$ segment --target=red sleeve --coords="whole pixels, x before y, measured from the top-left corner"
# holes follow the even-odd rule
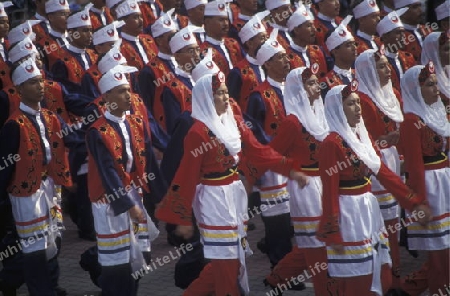
[[[383,130],[379,128],[380,126],[380,119],[377,113],[376,107],[372,101],[368,96],[364,94],[360,94],[361,104],[361,109],[364,123],[369,133],[373,140],[377,141],[382,134],[383,134]]]
[[[250,129],[245,127],[240,127],[241,133],[241,139],[243,143],[243,159],[247,162],[241,167],[244,167],[244,173],[246,177],[251,177],[255,179],[259,178],[265,171],[270,170],[285,176],[289,176],[291,170],[296,167],[297,164],[291,159],[286,158],[275,151],[270,147],[262,144],[256,139]]]
[[[180,225],[192,225],[192,202],[194,198],[197,184],[199,183],[201,174],[201,169],[204,153],[193,153],[193,151],[197,151],[204,141],[200,135],[192,131],[188,133],[184,141],[184,154],[168,192],[156,210],[156,215],[157,219],[170,223]]]
[[[409,114],[407,114],[400,127],[400,140],[405,162],[405,170],[408,174],[407,184],[420,196],[426,197],[425,176],[425,172],[421,141],[422,143],[420,127],[425,127],[417,116]]]
[[[409,188],[403,183],[399,176],[394,173],[382,162],[380,169],[376,177],[385,188],[391,193],[392,193],[399,203],[401,207],[411,211],[415,208],[414,207],[420,204],[425,200],[424,195],[417,195]]]
[[[297,118],[293,115],[288,115],[282,122],[277,130],[276,135],[272,139],[269,145],[271,147],[280,154],[285,155],[286,153],[293,144],[295,138],[299,136],[298,134],[300,130],[300,126]]]
[[[339,220],[340,207],[339,204],[339,186],[340,174],[337,164],[342,158],[341,151],[336,142],[331,138],[336,136],[331,133],[324,141],[319,152],[319,170],[322,183],[327,186],[323,186],[322,203],[323,212],[316,235],[319,240],[329,244],[341,244],[343,241],[342,236],[340,231]]]

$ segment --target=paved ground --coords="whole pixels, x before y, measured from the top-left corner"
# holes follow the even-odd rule
[[[68,217],[65,222],[67,230],[64,233],[63,247],[59,259],[61,270],[60,285],[66,289],[70,296],[97,296],[100,290],[91,281],[88,273],[81,269],[79,265],[80,254],[95,243],[85,241],[78,238],[76,228]],[[256,230],[249,232],[249,237],[250,245],[254,251],[254,255],[248,258],[247,262],[251,292],[251,296],[264,296],[269,295],[265,293],[270,290],[261,283],[265,276],[269,271],[269,263],[267,257],[256,248],[256,242],[264,235],[263,226],[260,217],[253,218],[256,225]],[[174,286],[173,273],[175,261],[172,261],[167,264],[158,268],[148,274],[140,281],[139,296],[176,296],[182,294],[182,290]],[[170,251],[175,255],[174,248],[166,243],[166,235],[163,229],[160,235],[154,243],[152,249],[152,256],[155,260],[158,256],[161,260],[164,256],[170,256]],[[418,259],[414,259],[405,252],[402,249],[403,274],[408,273],[419,268],[420,265],[424,258],[423,253]],[[293,295],[310,296],[314,295],[311,284],[307,283],[308,288],[303,291],[290,291],[282,294],[288,296]],[[24,296],[28,295],[25,287],[20,288],[20,296]]]

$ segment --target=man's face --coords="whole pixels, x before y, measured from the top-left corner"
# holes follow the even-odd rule
[[[236,0],[237,3],[241,9],[241,10],[250,12],[253,15],[257,12],[258,8],[258,1],[256,0]]]
[[[279,52],[276,54],[264,64],[269,73],[272,73],[272,76],[277,77],[283,77],[285,78],[289,72],[291,68],[290,67],[289,60],[287,56],[286,52]]]
[[[128,33],[134,36],[137,36],[143,32],[143,21],[142,14],[139,12],[135,13],[133,13],[129,15],[124,17],[123,19],[125,22],[124,26],[121,28],[124,30]]]
[[[0,38],[5,38],[7,35],[9,31],[9,21],[8,17],[0,17]]]
[[[375,12],[363,17],[362,17],[358,20],[359,22],[360,29],[369,34],[370,35],[375,35],[376,33],[376,27],[380,20],[380,14],[379,12]]]
[[[123,113],[131,109],[131,93],[130,86],[127,84],[124,85],[117,86],[112,89],[103,95],[105,101],[111,105],[116,104],[117,107],[116,110],[117,113]]]
[[[228,17],[224,16],[213,16],[205,18],[205,29],[207,29],[209,34],[213,37],[218,37],[222,38],[227,36],[229,31],[229,21]]]
[[[416,25],[420,23],[423,17],[423,13],[421,5],[421,3],[417,3],[415,4],[409,5],[409,9],[401,16],[401,20],[408,24],[412,25]]]
[[[201,52],[200,48],[197,44],[194,44],[186,46],[178,51],[174,56],[178,64],[185,69],[186,72],[191,72],[200,61],[200,52]]]
[[[205,4],[201,4],[187,11],[188,16],[190,20],[194,25],[198,26],[202,26],[203,25],[204,17]]]
[[[20,85],[17,87],[19,93],[24,101],[27,101],[33,103],[41,102],[43,100],[44,96],[44,82],[43,77],[39,75],[24,82]]]
[[[340,8],[340,4],[339,0],[323,0],[318,3],[319,11],[326,16],[333,18],[337,17],[339,14]]]
[[[405,45],[404,42],[406,37],[405,36],[405,31],[403,27],[399,28],[397,28],[387,33],[382,36],[382,40],[386,47],[390,50],[394,48],[398,50],[399,50],[403,49]]]
[[[350,63],[351,65],[356,59],[357,53],[356,48],[356,44],[354,40],[348,40],[333,50],[332,51],[336,60],[340,60],[346,63],[346,64]]]
[[[316,40],[316,29],[314,25],[313,21],[307,21],[302,24],[294,29],[295,33],[295,37],[300,39],[302,41],[307,44],[314,44]]]
[[[70,14],[70,10],[61,10],[63,11],[59,11],[48,13],[47,16],[48,19],[52,28],[60,32],[63,32],[67,30],[67,19]]]
[[[83,26],[85,27],[81,27],[69,30],[70,38],[71,36],[71,41],[76,47],[81,48],[88,48],[92,43],[92,27],[90,26]]]

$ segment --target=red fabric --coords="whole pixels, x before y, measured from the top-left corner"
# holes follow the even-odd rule
[[[214,259],[204,267],[204,268],[197,279],[184,291],[183,296],[207,296],[211,295],[224,296],[240,296],[238,281],[240,263],[238,259]]]
[[[155,95],[152,102],[148,102],[150,106],[154,106],[155,101],[160,100],[164,87],[170,82],[171,82],[175,75],[168,65],[158,56],[154,56],[145,67],[149,67],[153,71],[156,82]],[[155,114],[154,110],[151,111]],[[149,83],[151,82],[146,82]]]
[[[73,123],[70,118],[70,115],[65,106],[64,99],[61,86],[60,84],[50,80],[46,79],[44,81],[44,98],[47,108],[58,115],[63,119],[65,123],[69,124]]]
[[[1,68],[0,75],[0,79],[1,85],[0,85],[2,88],[13,87],[13,84],[11,78],[10,70],[11,70],[8,64],[0,58],[0,70]]]
[[[185,138],[184,143],[184,154],[169,191],[160,204],[156,212],[156,216],[160,220],[174,224],[183,225],[192,225],[192,202],[195,195],[196,185],[201,183],[201,178],[206,174],[216,172],[224,172],[233,167],[235,162],[233,156],[226,152],[225,147],[216,137],[212,135],[210,130],[200,121],[195,121]],[[277,153],[272,149],[259,143],[253,135],[250,129],[239,123],[243,121],[241,117],[235,116],[236,121],[241,134],[241,138],[243,150],[238,154],[241,160],[238,168],[243,168],[247,177],[254,177],[251,175],[258,175],[269,169],[286,176],[295,165],[294,161],[288,160]]]
[[[411,296],[420,296],[424,291],[428,289],[428,283],[429,265],[429,261],[427,261],[421,266],[420,270],[414,272],[406,276],[401,282],[401,288]]]
[[[415,60],[419,64],[421,64],[421,56],[422,48],[419,41],[416,36],[412,31],[406,30],[405,31],[405,40],[407,40],[407,44],[405,44],[405,46],[403,50],[408,52],[412,54]],[[419,31],[422,36],[422,40],[431,33],[433,32],[431,26],[426,27],[426,26],[421,24],[420,26],[419,24]],[[414,40],[411,43],[410,40]]]
[[[144,28],[146,28],[154,23],[158,17],[158,16],[154,14],[149,2],[143,1],[142,2],[138,2],[139,7],[142,13],[143,20],[143,24]],[[162,5],[157,1],[155,1],[154,5],[159,7],[161,12],[162,10]]]
[[[99,14],[92,12],[94,11],[89,11],[90,18],[93,31],[97,30],[99,28],[104,26],[102,23],[101,19]],[[113,22],[114,20],[109,9],[110,8],[104,7],[105,12],[105,16],[107,24],[109,24]]]
[[[428,254],[428,265],[433,267],[428,270],[428,282],[430,295],[449,295],[448,290],[445,289],[449,286],[450,272],[449,274],[450,255],[450,249],[443,249],[445,250],[429,251]],[[442,294],[439,294],[441,290]]]
[[[140,71],[145,65],[138,51],[134,47],[131,42],[123,38],[122,37],[122,42],[120,50],[124,57],[126,58],[128,66],[132,66],[138,68]],[[151,36],[146,34],[140,34],[138,37],[141,44],[146,54],[149,61],[158,54],[158,49],[156,44]]]
[[[316,296],[330,295],[331,296],[338,296],[339,286],[339,280],[328,276],[327,270],[322,270],[321,268],[320,272],[316,272],[312,279],[314,287],[314,291]],[[322,247],[320,248],[305,248],[304,251],[307,264],[310,269],[315,267],[317,263],[320,264],[327,262],[327,254],[326,247]],[[315,272],[318,269],[314,269]]]
[[[9,116],[11,116],[15,111],[19,109],[20,103],[20,97],[15,87],[13,86],[11,86],[7,88],[3,88],[3,91],[8,95],[9,105]]]
[[[58,60],[62,61],[65,65],[67,69],[67,73],[68,75],[67,80],[80,85],[82,80],[83,75],[85,74],[87,70],[85,70],[83,65],[81,65],[75,57],[64,48],[59,53]],[[91,63],[89,66],[93,65],[97,63],[97,55],[94,50],[90,49],[86,49],[86,54],[89,56]]]
[[[433,156],[439,154],[442,150],[443,143],[444,139],[424,124],[422,120],[417,115],[411,114],[405,114],[405,119],[400,128],[400,141],[403,148],[404,161],[405,171],[408,172],[408,177],[407,184],[417,193],[422,196],[426,196],[425,181],[425,167],[423,159],[423,156]]]
[[[324,77],[328,71],[326,61],[324,54],[322,50],[319,46],[315,45],[307,45],[307,55],[309,56],[311,65],[315,63],[319,64],[319,69],[317,74],[317,78]],[[300,67],[305,67],[305,64],[302,59],[297,53],[293,51],[291,47],[287,47],[286,50],[291,66],[291,70]]]
[[[353,277],[343,278],[338,278],[339,284],[339,293],[336,295],[355,296],[376,296],[376,293],[370,291],[372,280],[372,274],[368,275],[360,276]],[[381,281],[383,293],[384,294],[388,291],[392,282],[390,265],[384,264],[381,270]]]
[[[366,50],[371,49],[372,49],[364,40],[364,39],[355,34],[354,37],[356,43],[357,49],[357,54],[359,55]],[[379,37],[378,36],[374,36],[374,40],[378,47],[380,48],[380,47],[382,43]]]
[[[240,71],[242,83],[241,90],[239,94],[240,96],[239,98],[235,98],[244,112],[247,110],[248,98],[253,91],[257,88],[260,83],[258,80],[257,76],[250,64],[248,60],[244,58],[243,60],[238,63],[235,67]]]
[[[216,49],[207,41],[204,41],[200,46],[202,51],[206,52],[208,48],[212,49],[213,56],[213,60],[217,65],[222,72],[228,77],[230,70],[228,61],[224,55],[223,55]],[[227,48],[230,59],[233,66],[238,64],[242,60],[245,58],[242,55],[241,49],[239,44],[234,38],[225,37],[223,41],[226,48]]]
[[[391,257],[392,261],[392,284],[391,288],[395,289],[401,287],[400,273],[400,252],[398,238],[396,232],[388,232],[388,236],[390,252]],[[384,222],[386,229],[395,229],[395,225],[399,222],[397,218],[396,219],[386,220]],[[389,228],[389,226],[392,227],[393,228]]]
[[[325,83],[325,86],[328,87],[329,91],[332,87],[339,85],[343,85],[344,83],[337,73],[333,70],[330,70],[325,76],[325,77],[320,78],[320,82],[321,90],[323,87],[323,83]],[[355,71],[356,70],[352,69],[352,76],[355,77]]]
[[[329,244],[342,244],[343,240],[340,231],[339,222],[339,215],[340,211],[339,204],[339,182],[342,180],[351,180],[362,179],[368,175],[369,170],[365,164],[361,161],[355,161],[359,159],[354,152],[337,133],[331,132],[323,142],[319,154],[319,170],[322,182],[328,185],[323,187],[322,201],[323,209],[323,214],[318,228],[317,235],[318,239]],[[396,174],[389,170],[382,162],[380,169],[376,176],[380,183],[390,192],[394,195],[401,206],[406,209],[411,210],[417,205],[423,202],[424,198],[423,194],[415,195],[402,181]]]
[[[47,25],[43,22],[37,24],[32,27],[33,32],[36,34],[35,44],[38,44],[42,38],[43,38],[47,35],[45,26]],[[35,20],[37,19],[33,16],[30,20]]]
[[[54,181],[55,185],[71,186],[72,182],[70,174],[68,160],[63,140],[58,134],[61,129],[60,122],[54,113],[46,109],[42,109],[41,112],[48,137],[52,157],[48,165],[44,165],[44,154],[42,140],[41,136],[38,132],[29,118],[19,109],[12,114],[8,120],[14,121],[20,126],[20,142],[18,154],[21,156],[21,161],[16,162],[16,166],[7,191],[14,196],[25,197],[32,195],[40,188],[41,180],[43,175],[49,175]]]
[[[282,46],[285,49],[289,48],[290,46],[289,42],[281,35],[280,36],[280,31],[277,36],[277,40]],[[272,34],[273,28],[268,21],[264,24],[266,25],[266,30],[268,35]]]
[[[324,48],[325,49],[326,48],[325,41],[325,36],[326,36],[328,31],[329,31],[325,24],[317,17],[314,19],[314,23],[316,30],[316,44]],[[336,17],[335,20],[336,24],[339,25],[343,19],[340,17]],[[352,31],[350,30],[349,30],[350,32]]]
[[[408,52],[399,49],[398,53],[398,57],[403,69],[403,72],[405,72],[410,68],[416,65],[416,62],[412,54]],[[397,74],[392,64],[389,64],[389,65],[391,69],[391,77],[392,85],[394,89],[401,90],[400,82],[400,78]]]
[[[291,280],[292,277],[296,278],[300,275],[304,273],[307,268],[307,261],[305,254],[305,250],[297,247],[294,247],[291,252],[285,255],[278,263],[273,269],[271,273],[265,278],[271,286],[284,285]],[[326,252],[325,254],[325,263],[326,261]],[[293,282],[290,283],[293,284]]]
[[[275,136],[269,144],[274,150],[287,157],[295,159],[303,166],[310,166],[318,163],[319,149],[321,142],[317,141],[303,126],[295,115],[290,114],[282,122]],[[303,172],[307,174],[311,172],[307,170]]]

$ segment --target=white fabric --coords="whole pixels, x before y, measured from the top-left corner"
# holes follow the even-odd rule
[[[286,114],[291,114],[295,115],[308,132],[318,141],[322,142],[329,133],[329,128],[325,117],[323,101],[321,97],[320,97],[314,101],[313,105],[315,112],[312,110],[308,94],[305,90],[301,75],[306,68],[304,66],[293,70],[287,75],[285,87],[286,89],[284,96],[284,105],[286,110]]]
[[[424,65],[431,61],[434,63],[439,89],[447,98],[450,98],[450,76],[447,75],[439,57],[439,39],[441,32],[433,32],[426,37],[423,44],[421,56],[421,63]]]
[[[401,80],[401,87],[403,102],[403,109],[404,113],[411,113],[420,117],[428,127],[443,137],[450,137],[450,123],[447,118],[445,107],[440,97],[437,102],[431,105],[426,104],[422,95],[418,79],[420,72],[425,66],[421,65],[417,65],[407,70]]]
[[[15,86],[17,86],[30,79],[34,78],[34,77],[42,75],[42,74],[34,61],[34,58],[31,58],[31,57],[24,61],[16,68],[12,74],[12,81]]]
[[[404,27],[402,21],[400,20],[400,16],[404,14],[408,9],[409,8],[402,8],[391,12],[382,19],[380,21],[377,25],[376,29],[379,36],[381,37],[385,34],[397,28],[399,28]]]
[[[370,97],[370,98],[381,111],[392,120],[398,123],[403,122],[404,118],[402,112],[400,104],[394,93],[391,80],[386,85],[381,87],[376,65],[375,56],[379,54],[376,50],[369,49],[358,56],[355,62],[356,79],[359,83],[358,90]]]
[[[439,250],[448,249],[450,246],[450,204],[447,199],[450,195],[450,188],[449,184],[450,176],[450,167],[434,170],[425,170],[425,181],[426,197],[431,209],[431,213],[432,217],[442,217],[438,220],[434,220],[428,223],[426,227],[422,227],[419,223],[415,222],[410,226],[408,228],[408,242],[411,249],[418,250]],[[413,222],[418,218],[411,218]],[[406,213],[408,217],[411,213]]]
[[[191,26],[187,26],[179,31],[170,39],[169,43],[170,49],[171,47],[172,54],[174,54],[183,48],[187,46],[197,44],[197,40],[194,34],[192,33],[197,32],[196,28],[195,28]]]
[[[41,181],[39,190],[27,197],[17,197],[9,194],[12,207],[12,212],[16,226],[17,232],[21,240],[22,248],[22,252],[26,254],[41,250],[46,250],[46,258],[49,260],[55,257],[57,251],[57,247],[55,243],[55,239],[59,232],[59,229],[53,216],[51,210],[54,206],[54,182],[49,176],[47,179]],[[31,221],[38,221],[25,226],[22,224]],[[30,238],[34,238],[32,243]]]
[[[291,4],[289,0],[266,0],[265,2],[265,6],[267,10],[271,10],[275,9],[284,5],[289,5]]]
[[[224,54],[226,61],[227,59],[228,65],[230,70],[234,68],[230,55],[228,48],[225,45],[224,39],[223,39],[220,41],[213,38],[209,36],[206,36],[206,41],[212,44],[220,47]]]
[[[241,140],[239,131],[233,115],[233,112],[229,104],[226,113],[220,116],[217,113],[214,104],[214,100],[212,86],[212,75],[206,75],[198,80],[192,90],[192,117],[202,122],[214,133],[221,143],[223,143],[230,153],[230,155],[235,156],[241,151]],[[223,73],[219,73],[218,75],[223,75]]]
[[[117,29],[123,26],[126,23],[123,21],[115,21],[105,26],[93,33],[93,45],[97,45],[112,41],[115,42],[119,40],[120,38]]]
[[[450,16],[450,1],[448,0],[445,1],[445,2],[435,8],[435,12],[437,17],[438,22],[439,21]]]
[[[119,39],[114,45],[98,62],[98,68],[102,75],[104,74],[111,69],[118,65],[125,65],[127,62],[126,58],[121,54],[120,49],[121,43],[121,39]]]
[[[314,17],[309,11],[302,3],[297,9],[289,18],[287,22],[287,26],[289,30],[290,31],[306,22],[307,21],[313,21]]]
[[[266,29],[262,21],[269,13],[268,11],[262,11],[264,12],[260,12],[255,15],[243,26],[238,34],[240,39],[241,39],[242,44],[243,44],[255,36],[260,33],[266,33]]]
[[[136,0],[127,0],[123,2],[122,2],[117,6],[115,10],[117,19],[119,19],[132,14],[136,13],[140,13],[141,11],[138,4]]]
[[[90,3],[86,5],[82,11],[75,13],[71,15],[67,18],[67,28],[70,29],[74,28],[92,26],[89,13],[90,8],[94,6]]]
[[[35,34],[32,30],[32,26],[33,26],[40,23],[42,21],[38,20],[29,20],[17,26],[9,31],[8,36],[8,41],[12,44],[19,42],[28,36],[33,42],[35,38]]]
[[[343,100],[341,92],[345,86],[343,85],[339,85],[332,88],[327,94],[325,100],[325,115],[331,132],[333,131],[339,134],[361,160],[377,175],[381,165],[380,157],[376,153],[362,118],[356,127],[356,131],[359,135],[359,139],[347,122],[347,119],[343,109]]]
[[[121,2],[123,1],[121,0],[106,0],[106,6],[110,9],[115,6]]]
[[[178,28],[176,23],[172,21],[172,14],[174,13],[175,9],[173,8],[166,12],[167,13],[162,13],[160,17],[151,25],[151,29],[152,35],[155,38],[160,36],[168,32],[175,31],[177,31],[177,27]]]
[[[177,75],[185,78],[190,80],[192,86],[196,85],[195,84],[195,82],[192,77],[191,73],[185,71],[178,66],[177,66],[174,71],[175,75]]]
[[[4,2],[0,2],[0,17],[8,17],[7,12],[6,14],[5,8],[7,8],[13,6],[13,3],[10,1],[6,1]]]
[[[288,189],[290,196],[290,211],[292,223],[294,228],[295,238],[298,247],[305,248],[313,248],[324,247],[326,244],[318,240],[315,235],[322,213],[322,200],[321,200],[323,189],[321,178],[318,176],[309,176],[309,183],[304,188],[300,188],[297,182],[292,180],[288,180]]]
[[[28,36],[18,43],[8,51],[8,60],[12,63],[14,63],[25,57],[29,55],[38,54],[38,50]]]
[[[207,75],[214,75],[220,72],[220,70],[212,58],[212,49],[208,48],[207,52],[203,59],[198,63],[192,71],[191,75],[194,82],[197,82],[202,76]]]
[[[107,21],[105,15],[105,10],[104,6],[102,9],[95,8],[97,7],[92,6],[90,9],[90,11],[91,11],[98,14],[100,17],[102,25],[105,26],[107,25]]]
[[[345,18],[326,40],[325,42],[328,49],[330,51],[334,49],[345,42],[354,39],[352,34],[351,32],[347,30],[347,26],[350,21],[352,18],[351,14]]]
[[[420,3],[420,0],[396,0],[394,1],[393,1],[395,5],[396,10],[397,9],[410,5],[418,3]]]
[[[390,192],[384,193],[386,190],[376,178],[373,174],[371,177],[372,188],[372,192],[377,199],[379,204],[381,213],[385,221],[394,219],[399,217],[400,210],[400,206],[395,198]],[[390,146],[392,147],[382,149],[380,150],[382,162],[392,171],[400,177],[400,161],[398,152],[396,146]]]
[[[45,11],[46,13],[50,13],[60,11],[70,11],[70,9],[69,4],[67,0],[49,0],[45,2]]]
[[[275,55],[280,52],[285,52],[285,50],[282,46],[277,40],[278,33],[278,29],[274,28],[269,37],[263,44],[258,51],[256,55],[256,59],[260,65],[262,65]]]
[[[189,10],[203,4],[204,5],[205,5],[209,2],[206,0],[184,0],[184,2],[186,10]]]
[[[353,13],[355,17],[355,19],[359,19],[360,18],[368,15],[372,13],[378,12],[380,11],[378,6],[375,0],[365,0],[359,4],[353,9]]]
[[[261,177],[260,197],[261,203],[261,215],[264,217],[270,217],[285,214],[290,212],[290,195],[287,189],[288,178],[280,174],[274,172],[268,169]],[[275,189],[272,188],[279,187]]]
[[[405,29],[405,30],[409,31],[413,33],[416,39],[419,43],[422,48],[423,42],[423,38],[420,32],[419,31],[420,28],[419,25],[410,25],[405,23],[403,25]]]
[[[229,17],[228,12],[227,3],[231,2],[231,0],[216,0],[210,2],[205,5],[204,16],[222,16]]]
[[[98,85],[101,93],[104,94],[115,87],[122,85],[128,85],[129,83],[126,77],[125,73],[132,73],[138,71],[138,69],[134,67],[126,66],[122,65],[118,65],[108,71],[103,75],[99,81]]]

